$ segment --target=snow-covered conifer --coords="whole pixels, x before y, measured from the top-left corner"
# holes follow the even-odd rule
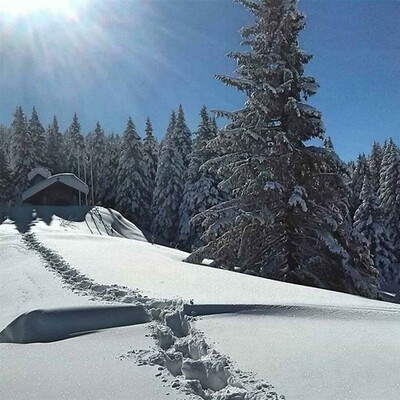
[[[122,139],[121,153],[118,166],[117,175],[117,207],[119,212],[138,225],[142,227],[146,200],[145,195],[146,170],[144,162],[143,149],[143,145],[131,118],[129,118]]]
[[[240,29],[244,45],[250,46],[248,51],[229,53],[239,64],[234,77],[218,76],[220,81],[245,93],[247,97],[244,107],[239,111],[218,113],[229,118],[230,122],[209,145],[218,153],[218,157],[206,162],[206,167],[221,174],[223,178],[220,186],[232,195],[233,199],[213,207],[202,214],[202,223],[208,227],[203,238],[209,243],[191,256],[188,261],[208,256],[215,259],[214,264],[277,279],[376,297],[376,270],[366,250],[355,241],[348,230],[339,230],[341,217],[337,206],[346,192],[346,186],[340,173],[341,163],[334,152],[321,147],[307,146],[305,142],[313,138],[324,138],[320,112],[303,102],[316,92],[318,86],[313,77],[304,75],[304,66],[312,57],[299,48],[297,38],[304,25],[304,16],[296,10],[296,0],[239,0],[255,17],[254,25]]]
[[[32,111],[31,117],[28,123],[28,132],[31,138],[32,150],[34,166],[47,166],[46,153],[46,143],[45,130],[39,119],[35,106]]]
[[[376,194],[368,176],[365,176],[363,185],[360,196],[361,203],[356,212],[354,218],[354,229],[360,233],[366,238],[371,254],[373,258],[375,267],[379,272],[379,279],[381,288],[398,283],[399,275],[399,265],[394,252],[394,247],[390,240],[386,227],[386,222],[379,204],[379,200]]]
[[[365,176],[366,177],[370,178],[370,172],[367,158],[364,154],[360,154],[357,159],[354,171],[352,175],[351,186],[352,191],[351,208],[353,214],[359,206],[361,201],[360,199],[360,195],[364,180]]]
[[[105,134],[99,122],[97,122],[95,129],[88,138],[87,142],[87,150],[88,164],[87,179],[91,192],[89,196],[94,201],[93,205],[98,204],[102,204],[105,196],[103,184],[104,170],[106,162],[105,155],[106,155],[105,142]]]
[[[186,124],[184,113],[182,105],[180,105],[177,113],[174,134],[175,139],[176,151],[180,152],[182,156],[185,168],[187,168],[189,164],[189,159],[191,151],[192,146],[191,133],[189,129]]]
[[[105,154],[103,174],[102,184],[101,184],[104,197],[102,200],[102,205],[113,208],[117,208],[116,201],[117,192],[118,184],[118,177],[117,173],[118,167],[121,151],[121,140],[119,136],[114,134],[106,136],[105,149]]]
[[[4,153],[5,157],[9,163],[10,153],[11,133],[11,129],[8,127],[4,125],[0,124],[0,147]]]
[[[64,148],[64,139],[62,134],[60,131],[58,123],[56,116],[54,116],[52,123],[48,127],[46,133],[47,143],[46,150],[47,154],[46,155],[47,165],[52,174],[64,172],[66,162]]]
[[[204,231],[200,224],[190,223],[190,220],[196,215],[220,203],[226,199],[222,192],[218,187],[220,180],[215,173],[201,167],[215,155],[214,152],[207,148],[207,144],[216,137],[217,131],[215,123],[215,119],[210,119],[206,107],[203,107],[200,112],[201,119],[193,144],[193,149],[190,155],[189,166],[186,174],[183,198],[180,208],[179,242],[182,247],[189,250],[200,247],[202,244],[201,237]]]
[[[72,172],[81,179],[85,178],[84,177],[85,158],[85,143],[83,135],[81,133],[81,128],[78,119],[77,114],[75,113],[71,124],[67,130],[64,138],[66,157],[66,164],[67,172]]]
[[[185,166],[182,152],[177,149],[178,143],[175,139],[176,125],[176,117],[173,111],[164,139],[159,160],[156,177],[156,184],[153,199],[153,214],[154,216],[151,230],[154,235],[163,239],[169,242],[175,242],[177,238],[179,223],[179,209],[182,199],[184,183],[183,178],[185,171]]]
[[[5,206],[11,199],[12,195],[11,184],[11,172],[6,158],[5,153],[0,146],[0,223],[2,218],[1,211]]]
[[[385,147],[381,166],[379,196],[382,210],[385,215],[391,239],[395,247],[397,252],[400,252],[400,156],[398,148],[391,139]]]
[[[380,174],[381,164],[382,162],[383,152],[382,148],[378,142],[374,142],[372,148],[371,152],[368,158],[368,162],[372,187],[377,194],[379,190]]]
[[[34,163],[31,138],[28,132],[27,121],[21,106],[16,108],[12,124],[11,131],[10,156],[10,165],[12,173],[12,178],[14,189],[13,195],[18,198],[28,185],[28,174],[33,167]]]
[[[155,182],[158,163],[159,150],[159,146],[157,140],[153,134],[153,130],[151,122],[147,117],[145,131],[145,136],[143,140],[143,147],[144,161],[147,172],[146,187],[146,222],[145,224],[146,228],[149,228],[152,222],[153,215],[152,212],[153,195],[155,187]]]

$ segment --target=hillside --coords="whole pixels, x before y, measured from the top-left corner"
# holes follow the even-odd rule
[[[197,398],[227,400],[278,398],[282,394],[288,399],[397,399],[398,381],[395,371],[400,367],[398,328],[400,321],[400,306],[339,293],[279,282],[182,262],[187,253],[149,243],[137,228],[115,211],[98,208],[77,222],[52,215],[48,219],[29,216],[27,224],[9,218],[0,227],[0,280],[3,284],[0,293],[0,398],[12,399],[48,399],[60,398],[77,399],[130,399]]]

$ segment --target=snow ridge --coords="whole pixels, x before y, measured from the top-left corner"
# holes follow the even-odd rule
[[[35,310],[22,314],[9,324],[4,330],[0,332],[0,343],[12,343],[16,344],[39,343],[53,342],[91,333],[96,330],[141,324],[151,321],[143,306],[120,305],[116,306],[105,306],[67,308],[44,310]]]
[[[77,294],[90,296],[94,300],[109,302],[128,303],[139,306],[147,313],[151,322],[150,327],[151,335],[155,340],[156,346],[150,350],[134,350],[120,356],[120,360],[133,358],[139,365],[158,365],[160,370],[168,374],[168,379],[164,374],[163,382],[170,381],[171,387],[182,390],[188,395],[199,396],[205,400],[283,400],[285,397],[274,392],[271,385],[257,379],[250,373],[246,373],[236,368],[230,360],[219,353],[207,343],[202,333],[191,326],[191,322],[195,319],[194,315],[196,306],[184,304],[181,300],[155,300],[141,294],[138,290],[134,290],[127,287],[115,285],[100,285],[84,275],[70,265],[59,255],[52,250],[42,245],[33,233],[27,233],[21,238],[28,248],[39,253],[47,268],[57,274],[68,288]],[[162,376],[163,372],[159,372],[156,376]],[[142,322],[148,322],[145,317]],[[171,374],[173,378],[171,383]]]

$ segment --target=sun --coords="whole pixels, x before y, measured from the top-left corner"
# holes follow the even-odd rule
[[[44,13],[46,12],[54,14],[54,13],[66,15],[71,14],[74,10],[74,1],[76,4],[76,1],[70,0],[0,0],[0,14],[14,16],[16,17],[19,16],[37,13]]]

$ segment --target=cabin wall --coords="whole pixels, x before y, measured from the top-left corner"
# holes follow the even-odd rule
[[[79,206],[79,191],[68,186],[60,182],[57,182],[44,189],[38,193],[24,201],[25,204],[37,205],[68,206]],[[85,194],[81,192],[81,205],[85,205]]]

